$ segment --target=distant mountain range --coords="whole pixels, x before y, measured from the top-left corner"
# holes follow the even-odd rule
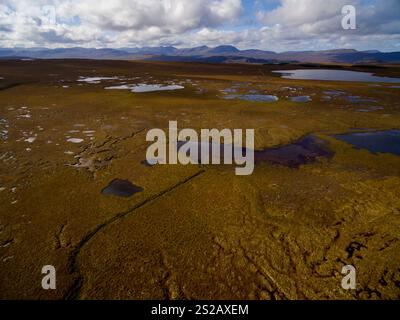
[[[320,51],[294,51],[278,53],[270,51],[257,50],[253,49],[249,50],[240,50],[233,46],[227,45],[212,48],[205,46],[181,49],[170,46],[162,47],[122,48],[115,49],[103,48],[99,49],[75,47],[76,48],[60,48],[56,49],[40,48],[0,48],[0,59],[95,59],[128,60],[171,61],[203,62],[224,63],[287,63],[291,62],[322,63],[348,63],[352,64],[373,63],[400,63],[400,52],[384,53],[376,50],[370,51],[359,51],[351,49],[344,49]]]

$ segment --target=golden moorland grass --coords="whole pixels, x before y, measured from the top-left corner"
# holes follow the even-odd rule
[[[60,60],[56,61],[0,61],[0,117],[7,134],[0,142],[0,286],[0,298],[73,299],[378,299],[400,298],[400,158],[390,154],[373,154],[334,139],[331,135],[357,128],[380,130],[400,128],[400,91],[387,85],[375,86],[357,83],[288,80],[271,73],[271,69],[300,68],[293,65],[279,66]],[[142,164],[146,153],[146,131],[152,128],[167,128],[169,120],[177,120],[179,128],[255,128],[255,149],[286,145],[311,133],[327,141],[335,156],[331,159],[322,159],[295,169],[268,163],[258,164],[252,176],[235,176],[233,168],[226,166],[208,167],[172,165],[148,167]],[[169,92],[132,93],[127,90],[103,90],[109,83],[89,84],[77,81],[80,76],[101,76],[140,77],[136,82],[181,83],[186,89]],[[127,179],[145,190],[129,198],[103,196],[100,191],[115,178]],[[346,94],[376,99],[380,107],[370,112],[360,112],[361,105],[351,103],[341,96],[325,101],[325,90],[343,90]],[[251,91],[279,96],[279,101],[271,103],[223,99],[225,90],[234,86],[240,94]],[[341,288],[341,268],[348,263],[357,268],[357,290],[346,291]],[[41,267],[50,264],[57,269],[57,290],[44,291],[41,287]],[[360,69],[385,75],[400,76],[400,66],[372,67]],[[308,95],[313,99],[308,103],[290,102],[289,96]],[[80,145],[67,142],[69,138],[85,139]],[[352,71],[360,68],[344,66]]]

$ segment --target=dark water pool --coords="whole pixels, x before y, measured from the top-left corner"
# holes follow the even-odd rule
[[[142,192],[143,188],[140,187],[133,184],[128,180],[114,179],[116,180],[111,181],[107,187],[103,189],[101,193],[104,195],[112,195],[122,197],[130,197],[137,193]]]
[[[302,103],[311,102],[312,100],[310,96],[294,96],[296,97],[291,97],[290,100],[294,102]]]
[[[319,138],[311,134],[295,142],[284,146],[273,148],[269,148],[259,151],[258,150],[254,151],[254,159],[256,165],[262,163],[268,162],[274,164],[293,168],[297,168],[301,165],[315,162],[319,157],[332,158],[335,153],[329,149],[328,142]],[[202,148],[207,148],[210,155],[210,159],[214,159],[212,148],[213,146],[219,149],[220,153],[219,157],[220,163],[223,163],[224,149],[224,144],[219,144],[192,142],[178,141],[178,151],[184,145],[194,144],[198,151],[197,159],[193,159],[199,163],[201,158],[201,152]],[[240,148],[239,152],[245,155],[248,149]],[[234,164],[234,159],[232,161]]]
[[[367,103],[377,103],[378,101],[374,99],[362,97],[360,96],[347,96],[346,99],[350,102],[354,104]]]
[[[311,134],[291,144],[285,146],[274,148],[269,148],[262,151],[255,151],[255,160],[256,164],[262,162],[268,162],[289,167],[296,168],[301,165],[315,162],[319,157],[332,158],[335,153],[329,149],[327,142]]]
[[[235,95],[231,94],[233,95],[227,95],[223,97],[224,99],[228,100],[232,100],[236,99],[248,101],[261,102],[275,102],[279,100],[280,99],[276,96],[272,95],[252,94],[248,94],[240,95],[239,94]]]
[[[400,155],[400,130],[389,130],[387,131],[365,132],[356,132],[337,135],[333,135],[337,139],[346,142],[352,145],[358,149],[366,149],[374,153],[390,153],[396,155]]]

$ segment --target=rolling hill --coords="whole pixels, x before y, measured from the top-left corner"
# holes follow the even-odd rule
[[[193,48],[185,48],[181,49],[170,46],[164,47],[122,48],[115,49],[107,48],[80,48],[82,47],[49,49],[47,48],[0,48],[0,59],[16,59],[20,58],[43,59],[90,59],[131,60],[172,61],[187,61],[204,62],[227,63],[281,63],[286,62],[327,63],[349,63],[353,64],[372,63],[400,63],[400,52],[394,52],[386,53],[375,50],[369,51],[359,51],[352,49],[346,49],[319,51],[293,51],[277,53],[276,52],[250,49],[252,50],[240,50],[233,46],[227,45],[224,45],[212,48],[205,46],[201,46]]]

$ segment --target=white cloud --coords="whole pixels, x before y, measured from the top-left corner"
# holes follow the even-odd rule
[[[340,19],[341,11],[342,7],[350,2],[354,2],[355,1],[343,0],[332,0],[328,1],[324,0],[282,0],[279,7],[271,11],[258,13],[258,18],[267,25],[274,25],[279,24],[288,27],[297,27],[297,26],[314,24],[323,21],[330,20],[335,17]]]
[[[343,47],[365,49],[399,50],[400,36],[400,0],[262,0],[258,0],[255,9],[264,7],[259,4],[263,2],[276,3],[276,8],[269,11],[255,11],[243,17],[243,5],[246,0],[82,0],[0,0],[0,47],[27,46],[39,46],[58,47],[71,46],[106,47],[175,45],[184,46],[233,44],[241,48],[258,48],[277,51],[315,49],[327,49]],[[358,29],[353,31],[343,30],[341,26],[341,7],[346,4],[354,4],[357,10]],[[42,10],[48,6],[55,6],[57,24],[48,24],[48,17]],[[251,25],[234,28],[244,21],[251,21]]]
[[[129,41],[133,41],[138,38],[144,41],[158,36],[160,38],[167,35],[178,35],[202,27],[217,27],[235,19],[239,17],[242,7],[240,0],[115,0],[86,0],[82,1],[70,0],[40,0],[35,2],[23,0],[6,0],[0,6],[0,33],[5,34],[9,44],[17,45],[21,43],[30,43],[45,44],[47,39],[50,42],[72,43],[85,41],[89,44],[100,43],[111,37],[115,37],[117,43],[119,38]],[[54,6],[57,18],[57,25],[43,25],[46,18],[42,9],[48,6]],[[74,20],[79,20],[79,25],[73,23]]]
[[[268,35],[271,41],[277,41],[285,48],[287,44],[294,45],[289,41],[302,39],[304,45],[309,42],[314,47],[323,47],[327,48],[334,47],[369,48],[398,49],[398,41],[400,34],[400,21],[398,13],[400,9],[400,0],[394,0],[377,1],[349,0],[282,0],[279,6],[271,11],[257,13],[258,19],[266,26],[270,28]],[[357,30],[342,30],[341,23],[342,16],[341,11],[343,6],[349,4],[354,5],[357,13]],[[368,41],[368,37],[373,37],[378,42]]]

